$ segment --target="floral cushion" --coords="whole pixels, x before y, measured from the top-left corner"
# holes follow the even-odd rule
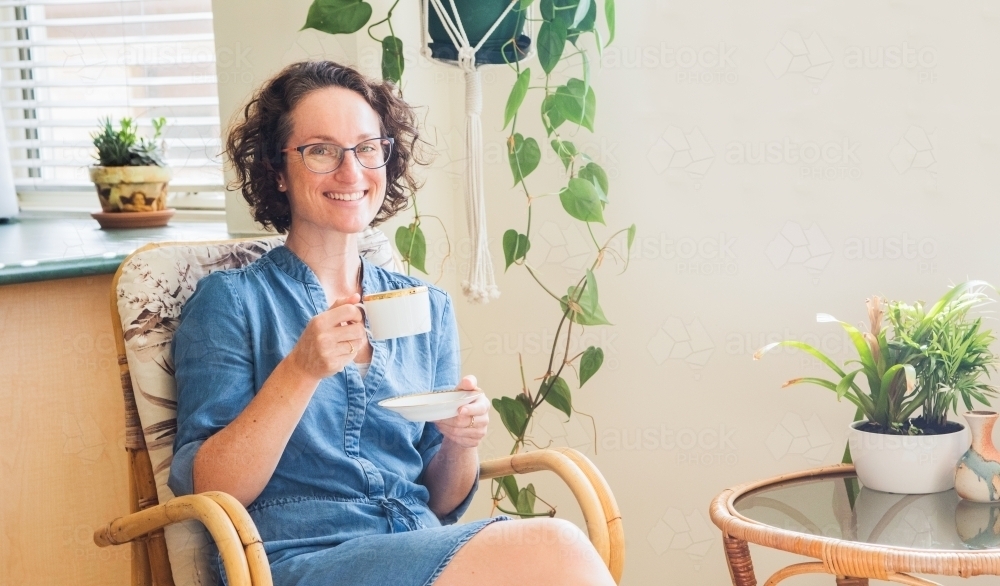
[[[117,287],[117,297],[132,385],[143,434],[153,468],[159,503],[175,497],[167,484],[176,427],[176,391],[171,353],[171,344],[183,305],[195,290],[200,279],[215,271],[238,268],[251,263],[273,248],[283,244],[284,236],[267,239],[169,245],[148,250],[130,257],[123,268]],[[207,555],[208,533],[196,520],[165,527],[165,537],[175,586],[199,586],[213,583]],[[380,230],[368,229],[362,235],[358,246],[366,260],[390,270],[400,271],[400,264],[384,234]]]

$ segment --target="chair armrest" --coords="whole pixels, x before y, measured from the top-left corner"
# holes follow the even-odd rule
[[[570,447],[538,450],[486,461],[480,464],[480,479],[487,479],[546,470],[554,472],[568,485],[578,502],[582,511],[590,540],[611,572],[616,582],[620,582],[624,561],[624,537],[620,513],[613,495],[604,478],[587,457]]]
[[[176,497],[164,503],[116,519],[107,525],[95,531],[94,540],[99,547],[124,544],[165,526],[190,519],[196,519],[207,528],[220,552],[228,581],[231,586],[272,586],[270,571],[259,534],[245,509],[235,498],[221,492],[209,492],[201,494]]]

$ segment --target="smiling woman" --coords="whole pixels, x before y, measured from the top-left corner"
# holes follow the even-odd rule
[[[243,268],[216,272],[203,278],[183,308],[173,345],[178,411],[169,487],[178,495],[217,490],[229,493],[246,506],[263,539],[275,585],[378,584],[419,585],[541,583],[551,585],[614,584],[599,554],[580,530],[566,521],[540,518],[505,524],[506,516],[454,524],[470,504],[478,485],[478,447],[488,431],[489,403],[472,375],[461,378],[456,320],[449,295],[441,289],[360,259],[357,235],[403,208],[416,185],[411,174],[418,137],[412,110],[396,96],[391,84],[370,82],[354,70],[331,62],[291,64],[254,95],[226,143],[238,181],[257,221],[289,234],[285,243]],[[359,305],[363,295],[426,286],[430,308],[430,331],[385,340],[369,337]],[[417,392],[448,389],[467,395],[455,415],[431,422],[408,421],[380,403]]]

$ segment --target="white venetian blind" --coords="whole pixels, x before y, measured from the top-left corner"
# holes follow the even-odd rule
[[[117,120],[127,116],[137,120],[141,136],[152,137],[151,118],[166,117],[167,162],[173,169],[172,191],[221,191],[223,184],[211,0],[0,0],[0,102],[7,125],[15,183],[19,192],[92,190],[86,168],[94,163],[91,135],[98,127],[98,120],[110,116],[117,127]]]

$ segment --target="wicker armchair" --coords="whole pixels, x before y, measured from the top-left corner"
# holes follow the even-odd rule
[[[112,280],[112,317],[126,411],[126,448],[129,464],[131,514],[116,519],[95,531],[94,542],[99,546],[131,544],[132,586],[193,586],[204,583],[206,560],[195,561],[190,567],[177,565],[186,554],[178,553],[178,538],[164,534],[186,524],[189,541],[204,545],[208,532],[219,550],[230,586],[271,586],[272,580],[261,537],[245,508],[233,497],[220,491],[175,497],[166,485],[176,425],[176,391],[169,349],[182,304],[194,290],[197,280],[214,271],[244,266],[283,241],[279,238],[231,240],[219,242],[149,244],[127,257]],[[603,476],[585,456],[567,447],[535,451],[481,463],[481,479],[546,470],[554,472],[570,487],[582,510],[589,536],[616,581],[620,582],[624,561],[624,536],[619,508]],[[362,241],[361,252],[370,262],[389,267],[395,262],[387,239],[378,231],[368,231]],[[205,556],[196,550],[193,557]]]

